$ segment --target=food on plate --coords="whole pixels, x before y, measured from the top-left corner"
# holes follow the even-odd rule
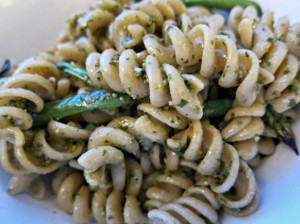
[[[59,37],[51,48],[14,66],[7,59],[0,70],[0,163],[3,169],[12,175],[8,188],[10,195],[26,192],[36,198],[42,199],[47,189],[44,182],[45,174],[51,177],[51,189],[57,197],[57,204],[63,210],[72,215],[74,223],[130,223],[219,223],[221,211],[234,216],[247,216],[256,211],[259,201],[259,191],[254,174],[254,169],[263,157],[272,155],[279,139],[299,154],[291,124],[298,116],[294,108],[300,102],[298,73],[300,53],[300,24],[291,25],[287,17],[282,17],[275,24],[272,11],[262,11],[259,5],[253,1],[185,0],[154,0],[132,1],[98,0],[86,10],[70,17],[65,31]],[[229,10],[227,16],[214,8]]]

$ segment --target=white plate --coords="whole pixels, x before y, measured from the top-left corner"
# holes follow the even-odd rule
[[[27,57],[35,54],[45,49],[50,46],[57,35],[59,31],[63,30],[66,24],[66,19],[73,11],[86,7],[90,1],[82,0],[0,0],[0,64],[5,58],[9,58],[15,63]],[[229,224],[234,224],[241,223],[248,224],[252,223],[277,224],[287,223],[292,224],[300,223],[300,157],[296,157],[295,154],[284,145],[279,145],[274,155],[264,161],[256,170],[256,178],[259,185],[261,198],[259,208],[257,212],[250,216],[245,218],[239,218],[225,217],[222,223]],[[20,195],[12,197],[6,194],[6,189],[9,178],[0,168],[0,224],[10,223],[23,224],[61,224],[72,223],[70,216],[62,212],[57,208],[53,199],[46,198],[42,201],[32,199],[25,195]],[[292,22],[300,21],[299,11],[300,5],[300,0],[294,0],[284,1],[278,0],[260,0],[261,3],[264,7],[275,11],[276,18],[284,15],[288,15]],[[298,139],[298,145],[300,145],[300,120],[298,119],[297,123],[293,126]]]

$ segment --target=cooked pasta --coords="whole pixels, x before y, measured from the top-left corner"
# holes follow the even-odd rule
[[[265,11],[261,16],[254,6],[232,8],[227,18],[217,11],[200,6],[187,7],[182,0],[153,0],[131,1],[98,0],[88,10],[75,14],[69,19],[67,28],[48,51],[23,61],[12,70],[0,69],[0,163],[3,169],[12,175],[8,188],[8,193],[15,194],[26,192],[38,199],[43,198],[47,189],[43,180],[44,175],[50,176],[53,191],[57,198],[57,204],[63,210],[72,215],[74,223],[180,223],[220,223],[220,212],[235,216],[246,216],[256,211],[259,203],[259,190],[253,171],[262,158],[274,154],[277,137],[297,151],[289,124],[298,116],[293,108],[300,102],[299,60],[300,56],[299,41],[300,29],[298,24],[291,26],[287,17],[282,17],[274,24],[273,12]],[[287,135],[291,133],[287,141],[281,136],[282,132]]]

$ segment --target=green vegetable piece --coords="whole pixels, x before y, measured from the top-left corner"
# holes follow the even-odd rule
[[[213,177],[222,181],[228,176],[229,172],[224,161],[222,160],[221,159],[220,164],[219,166],[212,175]]]
[[[93,84],[93,83],[88,76],[86,70],[82,67],[72,62],[71,63],[67,62],[59,62],[57,65],[58,68],[66,73],[75,77],[83,81],[89,85],[89,86],[94,88],[98,88],[97,86]]]
[[[0,76],[5,75],[3,74],[10,70],[11,66],[10,60],[6,59],[0,69]]]
[[[227,10],[231,10],[233,7],[238,5],[245,8],[246,7],[250,5],[254,6],[261,17],[262,13],[262,9],[260,5],[257,2],[248,0],[183,0],[184,3],[188,6],[193,6],[197,5],[204,6],[210,8],[215,8]]]
[[[269,106],[268,104],[266,113],[264,119],[269,127],[274,130],[278,137],[280,141],[284,142],[287,145],[297,154],[295,155],[299,155],[299,153],[295,139],[295,136],[290,124],[284,115],[281,114],[276,112],[270,104]]]
[[[213,100],[209,100],[205,102],[203,111],[203,115],[202,119],[204,119],[220,117],[224,116],[232,107],[233,103],[233,100],[231,99],[215,99]]]
[[[80,94],[58,101],[51,102],[45,105],[44,110],[39,113],[32,114],[33,120],[33,127],[37,127],[41,125],[45,124],[51,120],[58,120],[63,118],[81,113],[86,111],[90,111],[99,108],[115,108],[125,106],[134,103],[134,100],[129,96],[125,94],[121,94],[110,91],[102,90],[98,90],[93,92]]]

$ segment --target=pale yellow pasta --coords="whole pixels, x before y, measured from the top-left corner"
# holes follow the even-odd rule
[[[88,188],[84,184],[84,178],[80,173],[76,172],[72,172],[67,176],[58,180],[57,202],[60,208],[69,213],[73,215],[73,219],[74,223],[88,223],[90,218],[89,200],[89,192]],[[74,201],[73,199],[74,196]]]
[[[225,20],[223,16],[219,14],[210,13],[210,11],[203,7],[199,6],[196,6],[188,8],[185,14],[182,14],[182,16],[186,16],[189,17],[190,21],[191,21],[190,26],[194,26],[198,24],[204,24],[210,27],[212,31],[213,31],[215,35],[219,33],[225,22]]]
[[[96,82],[99,87],[107,88],[107,84],[112,89],[118,92],[125,92],[134,98],[142,98],[149,95],[150,90],[150,94],[151,104],[158,106],[163,106],[169,103],[169,104],[174,105],[176,110],[183,115],[193,119],[199,119],[202,115],[202,107],[197,94],[203,89],[204,85],[201,79],[190,75],[180,76],[180,74],[174,67],[166,64],[162,66],[166,75],[164,75],[160,72],[157,60],[151,56],[147,56],[142,69],[137,60],[137,54],[132,50],[124,50],[119,57],[117,52],[109,48],[100,55],[97,56],[94,54],[88,58],[87,63],[88,74],[91,78],[91,80],[100,80]],[[185,80],[190,83],[194,90],[193,92],[189,90],[185,84]],[[96,60],[99,65],[96,69],[89,64]],[[152,74],[153,72],[157,72],[157,77],[148,78],[149,74]],[[146,75],[143,75],[143,70],[145,71]],[[168,102],[170,97],[172,101]],[[169,88],[170,93],[166,90]],[[100,72],[95,72],[97,70]]]
[[[33,197],[39,199],[43,199],[45,195],[46,189],[45,185],[40,175],[34,174],[29,174],[31,175],[13,176],[10,180],[8,186],[8,193],[12,195],[26,192]]]
[[[10,88],[20,88],[28,90],[34,92],[40,96],[44,99],[48,99],[52,97],[54,94],[55,89],[53,83],[48,79],[47,79],[40,75],[34,74],[29,74],[24,73],[20,74],[16,74],[16,75],[9,78],[1,87],[1,89]]]
[[[48,57],[46,57],[42,55],[43,56],[40,56],[29,58],[20,63],[14,73],[15,75],[20,74],[37,74],[45,78],[53,77],[57,78],[56,79],[60,77],[60,73],[58,69],[54,64],[55,60],[50,54]]]
[[[244,7],[236,6],[229,13],[228,20],[218,11],[199,6],[187,7],[182,0],[143,0],[138,2],[125,0],[97,0],[87,9],[70,17],[66,29],[56,40],[52,47],[47,51],[25,60],[4,73],[0,80],[0,163],[3,169],[12,175],[8,188],[8,193],[17,194],[25,192],[36,198],[43,198],[47,189],[43,181],[43,175],[49,175],[58,206],[64,211],[72,215],[73,223],[83,224],[92,223],[132,224],[141,223],[218,223],[222,221],[219,216],[221,210],[232,216],[245,216],[255,212],[259,203],[259,192],[252,168],[258,165],[263,157],[272,155],[276,151],[274,139],[279,135],[266,120],[271,107],[291,123],[298,117],[294,108],[300,101],[299,61],[300,55],[299,45],[300,23],[292,25],[287,17],[281,17],[275,23],[273,12],[265,10],[261,17],[253,6]],[[50,114],[51,120],[42,125],[36,123],[41,112],[46,113],[52,103],[80,94],[89,94],[97,90],[105,90],[117,96],[121,94],[131,98],[134,103],[125,107],[89,109],[89,100],[83,100],[87,110],[64,118]],[[217,117],[210,117],[210,103],[217,104],[221,112]],[[221,105],[225,100],[233,105],[223,114]]]
[[[56,54],[57,60],[61,60],[72,61],[76,62],[80,64],[84,64],[85,60],[89,53],[95,52],[96,50],[92,44],[87,38],[83,37],[80,38],[74,42],[70,42],[60,43],[56,46]]]
[[[173,202],[162,206],[160,209],[155,209],[148,212],[148,217],[153,221],[167,223],[186,223],[184,222],[193,223],[206,223],[205,219],[212,223],[217,223],[218,217],[216,210],[220,207],[219,203],[216,197],[213,192],[209,189],[204,187],[200,187],[192,186],[185,191],[182,197],[179,198]]]
[[[147,191],[146,192],[146,196],[148,200],[144,203],[144,207],[148,210],[150,210],[161,207],[161,206],[174,200],[181,196],[183,190],[184,190],[191,186],[193,183],[190,179],[183,174],[179,173],[164,173],[166,174],[161,174],[155,177],[154,184],[153,186],[149,187]]]
[[[0,129],[0,135],[2,139],[3,143],[3,154],[1,154],[1,158],[2,162],[1,163],[5,170],[14,174],[20,174],[20,168],[22,173],[30,173],[45,174],[50,173],[58,169],[59,165],[57,161],[50,159],[41,151],[37,145],[25,145],[25,138],[23,132],[17,127],[7,127],[4,129]],[[13,153],[8,151],[13,150]],[[12,146],[8,145],[12,143]]]
[[[81,154],[84,148],[84,144],[81,140],[89,139],[88,138],[91,132],[87,130],[84,130],[70,124],[64,124],[56,121],[52,121],[48,124],[48,128],[46,133],[44,130],[39,130],[35,135],[33,140],[33,144],[40,150],[44,153],[44,155],[51,159],[59,161],[63,161],[72,159],[76,157]],[[51,136],[47,139],[47,133]],[[72,141],[68,140],[72,139]]]
[[[233,196],[235,195],[229,193],[227,194],[219,194],[218,197],[219,200],[223,206],[229,209],[239,209],[242,211],[241,212],[249,207],[251,207],[257,193],[256,186],[256,184],[253,172],[249,166],[248,167],[247,163],[241,160],[240,162],[240,166],[238,175],[237,179],[235,183],[237,185],[239,185],[238,190],[234,185],[234,189],[237,190],[237,194],[235,194],[239,196]],[[254,209],[256,208],[251,208]]]

